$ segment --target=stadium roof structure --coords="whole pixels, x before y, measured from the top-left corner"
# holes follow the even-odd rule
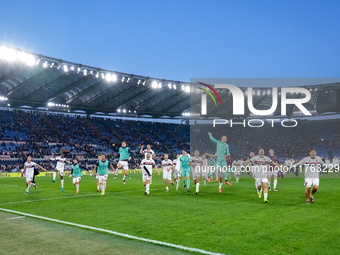
[[[27,107],[32,109],[54,111],[84,113],[90,115],[99,114],[132,117],[141,117],[146,116],[156,118],[167,116],[171,118],[180,117],[195,117],[200,118],[200,95],[202,91],[193,89],[194,84],[178,81],[143,76],[115,71],[84,65],[0,45],[0,106],[9,106],[14,108]],[[340,114],[340,83],[303,86],[311,91],[311,99],[305,106],[313,115],[326,114]],[[221,98],[224,107],[215,108],[213,100],[208,100],[208,116],[224,117],[232,117],[232,97],[229,90],[216,90]],[[253,88],[254,108],[261,110],[268,109],[272,106],[271,92],[270,88]],[[302,115],[297,107],[287,106],[287,115],[291,116]],[[274,116],[280,115],[280,100]],[[252,117],[248,110],[244,113],[248,117]],[[194,92],[198,91],[196,98],[191,96]],[[302,95],[293,95],[296,99]],[[241,88],[244,92],[247,88]]]
[[[0,105],[9,105],[14,108],[21,107],[31,107],[35,109],[72,112],[83,112],[87,114],[98,114],[130,116],[139,116],[148,115],[156,118],[164,116],[174,117],[179,116],[190,107],[189,98],[189,88],[188,83],[177,81],[149,77],[113,71],[75,63],[0,45],[0,101]]]

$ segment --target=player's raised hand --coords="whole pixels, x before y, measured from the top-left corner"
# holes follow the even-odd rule
[[[142,150],[144,147],[144,145],[141,145]]]

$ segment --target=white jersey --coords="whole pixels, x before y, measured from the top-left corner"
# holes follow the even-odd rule
[[[172,160],[168,159],[169,160],[163,160],[162,163],[163,171],[168,171],[166,170],[170,169],[173,164]]]
[[[66,158],[60,157],[62,156],[58,156],[55,158],[51,158],[51,160],[53,160],[57,161],[56,169],[62,171],[64,171],[65,167],[65,166],[67,162]]]
[[[35,166],[37,166],[37,164],[36,163],[31,161],[30,163],[26,162],[25,163],[24,165],[26,169],[25,171],[26,175],[33,175]]]
[[[150,173],[151,176],[152,172],[152,168],[154,164],[155,166],[155,162],[154,160],[150,158],[149,160],[147,159],[143,159],[141,162],[142,170],[144,170]]]
[[[234,162],[233,160],[232,166],[236,168],[234,168],[237,172],[241,171],[243,161],[239,160],[235,160]],[[241,165],[236,165],[236,164],[240,164]]]
[[[291,163],[290,160],[285,160],[284,163],[284,165],[289,167]]]
[[[152,156],[150,157],[151,159],[155,156],[155,152],[151,149],[150,150],[146,149],[142,151],[144,152],[143,153],[145,158],[143,159],[147,159],[147,154],[150,154]]]
[[[200,167],[203,162],[203,161],[202,157],[198,157],[194,156],[190,159],[192,169],[193,169],[197,168],[195,167],[198,166]]]
[[[322,171],[324,162],[322,161],[321,157],[317,156],[315,158],[311,158],[310,156],[304,158],[300,161],[293,166],[295,166],[304,165],[305,177],[306,178],[319,178],[319,172]]]
[[[203,167],[207,168],[208,166],[208,160],[206,159],[203,160],[202,158],[202,163],[203,163],[202,167],[205,168]]]
[[[335,169],[336,164],[337,165],[339,165],[339,161],[338,158],[333,158],[332,164]]]
[[[272,161],[269,157],[265,156],[261,157],[258,155],[250,159],[250,160],[253,164],[253,166],[251,168],[253,172],[254,176],[254,178],[266,178],[268,170],[269,169],[268,166]]]

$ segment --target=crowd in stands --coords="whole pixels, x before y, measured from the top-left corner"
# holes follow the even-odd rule
[[[43,112],[14,110],[12,111],[0,111],[0,161],[2,156],[8,156],[12,158],[18,158],[20,162],[8,163],[1,162],[2,168],[6,170],[11,170],[17,167],[16,164],[20,164],[25,158],[27,154],[33,154],[34,158],[41,158],[47,155],[51,156],[59,153],[63,151],[69,156],[77,155],[85,159],[90,159],[97,158],[98,154],[103,153],[107,155],[110,160],[118,161],[118,149],[122,141],[126,141],[128,146],[134,151],[135,156],[130,163],[132,167],[138,165],[138,159],[143,156],[139,154],[140,146],[150,144],[157,155],[168,153],[173,157],[180,152],[182,148],[188,148],[190,140],[189,135],[189,126],[185,125],[162,123],[123,120],[119,119],[78,116],[74,116],[62,114],[50,114]],[[111,145],[116,143],[116,149]]]
[[[316,121],[312,122],[298,121],[298,126],[294,128],[285,128],[279,125],[273,128],[269,125],[260,128],[242,127],[232,127],[225,125],[218,125],[214,128],[210,125],[187,125],[147,122],[95,117],[91,117],[33,111],[13,110],[0,110],[0,171],[15,171],[21,167],[27,155],[30,154],[48,169],[53,168],[48,158],[65,151],[68,158],[76,156],[92,164],[100,153],[104,153],[115,164],[118,160],[118,149],[123,139],[135,154],[130,164],[130,168],[137,168],[142,157],[139,152],[141,145],[150,144],[158,157],[156,163],[160,163],[163,153],[169,153],[170,158],[175,158],[177,153],[181,153],[182,148],[191,150],[198,149],[202,152],[215,153],[216,145],[209,141],[207,132],[211,132],[218,141],[222,135],[227,135],[229,147],[233,158],[247,157],[251,151],[257,153],[259,148],[263,147],[267,153],[272,148],[280,158],[300,158],[307,155],[310,148],[316,148],[319,155],[332,159],[340,153],[340,120]],[[111,146],[115,143],[116,147]]]

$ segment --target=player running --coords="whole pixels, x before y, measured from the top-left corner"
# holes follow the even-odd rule
[[[277,188],[276,190],[277,185],[277,181],[278,171],[276,170],[275,169],[273,164],[271,163],[270,162],[270,167],[267,173],[268,175],[268,190],[271,191],[271,177],[274,176],[274,192],[277,192]],[[269,155],[268,157],[274,162],[279,163],[278,159],[279,158],[274,155],[274,150],[272,149],[269,150]]]
[[[116,171],[115,172],[115,176],[114,178],[116,179],[120,168],[122,168],[124,170],[123,183],[126,184],[126,179],[128,175],[129,170],[128,165],[128,161],[131,160],[131,155],[132,153],[130,148],[126,146],[128,145],[127,144],[124,140],[121,145],[122,145],[119,149],[119,160]],[[115,145],[116,144],[111,145],[114,147]]]
[[[259,155],[252,157],[248,162],[248,160],[242,163],[246,165],[250,162],[254,163],[253,164],[253,166],[251,166],[255,179],[257,188],[258,190],[258,194],[259,198],[261,198],[262,192],[262,187],[263,185],[264,201],[266,203],[268,203],[268,185],[267,187],[268,182],[267,173],[268,169],[268,165],[271,163],[275,166],[279,166],[278,163],[274,162],[268,157],[264,155],[264,149],[260,148],[258,154],[259,152]]]
[[[233,171],[234,169],[234,175],[237,183],[239,181],[241,173],[241,171],[243,163],[243,158],[241,158],[241,159],[233,161],[232,165]]]
[[[203,180],[204,186],[206,186],[206,182],[209,177],[209,166],[208,161],[205,154],[203,154],[202,157],[202,164],[201,173]]]
[[[317,191],[319,186],[319,170],[320,172],[324,163],[321,158],[322,157],[316,156],[316,149],[311,149],[309,153],[310,156],[308,157],[303,158],[302,160],[292,166],[295,167],[300,165],[304,165],[305,177],[305,187],[306,185],[305,195],[306,199],[305,204],[310,204],[309,198],[313,204],[315,201],[314,195]],[[312,192],[310,192],[312,185],[313,187]]]
[[[187,192],[189,192],[190,184],[190,156],[185,149],[182,150],[182,155],[178,158],[176,166],[177,171],[181,171],[181,174],[183,178],[184,185],[184,189],[188,188],[187,189]]]
[[[180,157],[180,154],[177,154],[176,159],[173,160],[173,167],[174,165],[173,172],[173,176],[174,180],[176,183],[176,190],[178,190],[180,181],[181,174],[181,170],[176,167],[177,165],[178,158]]]
[[[115,171],[111,163],[110,165],[108,160],[106,160],[106,156],[103,154],[100,155],[100,160],[98,160],[93,172],[93,176],[95,176],[98,182],[98,185],[101,189],[101,195],[105,195],[106,184],[108,177],[108,171],[109,165],[113,171]]]
[[[41,166],[34,162],[32,162],[32,157],[28,155],[27,160],[24,165],[23,174],[25,173],[26,175],[26,182],[27,186],[26,193],[24,194],[29,194],[29,192],[31,185],[33,185],[37,188],[36,183],[32,183],[34,176],[34,168],[37,167],[46,172],[47,170]]]
[[[81,166],[77,159],[73,159],[73,164],[71,168],[72,168],[73,176],[73,184],[76,188],[76,193],[79,193],[79,184],[81,180],[82,174],[82,169],[88,170],[85,166]]]
[[[142,169],[142,173],[143,183],[145,187],[146,188],[144,193],[146,197],[150,192],[150,181],[152,177],[152,171],[153,165],[156,169],[159,176],[160,174],[160,173],[156,164],[155,165],[155,161],[151,158],[151,154],[149,153],[147,153],[146,158],[141,161],[140,168]]]
[[[203,164],[202,156],[201,158],[199,155],[199,151],[197,150],[195,150],[195,155],[192,157],[191,158],[190,162],[192,163],[190,164],[193,177],[196,188],[196,195],[198,195],[199,191],[199,187],[200,183],[199,182],[200,174]]]
[[[64,154],[62,152],[61,155],[54,158],[50,158],[51,161],[57,161],[57,164],[53,173],[53,178],[52,182],[55,182],[57,172],[59,172],[59,174],[61,182],[61,190],[64,191],[64,176],[65,166],[67,162],[67,161]]]
[[[164,159],[162,162],[162,164],[163,178],[166,190],[166,192],[169,192],[169,190],[168,186],[167,181],[173,186],[174,186],[174,184],[172,180],[172,170],[174,167],[172,160],[170,160],[167,153],[164,154]],[[150,154],[151,156],[151,153],[147,153]]]
[[[211,178],[215,172],[216,174],[216,182],[218,182],[218,173],[216,172],[215,163],[215,155],[210,154],[206,153],[205,155],[209,156],[209,158],[208,162],[210,167],[210,172],[209,170],[210,174],[208,176],[207,181],[210,182],[211,180]],[[211,170],[214,166],[214,170],[213,171]]]
[[[226,184],[231,186],[231,185],[227,179],[229,174],[227,169],[227,165],[226,158],[230,158],[229,147],[227,143],[227,136],[222,136],[220,141],[219,141],[214,138],[213,137],[210,132],[208,132],[210,140],[211,141],[216,144],[216,151],[215,155],[216,159],[216,167],[219,168],[219,180],[220,178],[219,187],[219,193],[221,193],[222,183],[221,176],[224,171],[225,182]]]

